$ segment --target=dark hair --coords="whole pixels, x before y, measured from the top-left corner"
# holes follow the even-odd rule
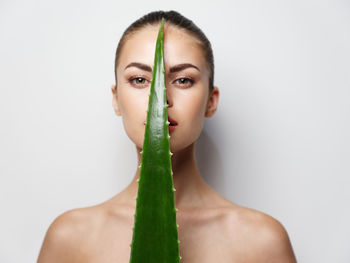
[[[144,28],[148,25],[154,25],[161,22],[161,19],[164,18],[166,23],[167,22],[173,25],[186,30],[195,37],[199,40],[202,46],[210,73],[209,78],[209,90],[212,91],[213,89],[214,75],[214,61],[212,49],[210,42],[201,29],[196,26],[192,21],[183,16],[179,13],[175,11],[171,10],[172,11],[154,11],[147,14],[137,20],[130,25],[124,32],[118,44],[116,52],[114,74],[115,74],[116,86],[117,84],[117,73],[116,71],[121,51],[125,43],[128,38],[128,36],[140,29]]]

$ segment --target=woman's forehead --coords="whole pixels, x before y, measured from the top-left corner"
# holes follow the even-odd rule
[[[168,67],[172,65],[186,63],[191,63],[204,70],[206,63],[204,53],[201,45],[199,41],[188,33],[173,26],[164,27],[164,54],[165,66]],[[137,62],[153,66],[155,48],[159,27],[157,26],[148,26],[137,31],[130,35],[124,44],[122,51],[120,55],[119,64],[120,68],[123,69],[129,64],[133,62]]]

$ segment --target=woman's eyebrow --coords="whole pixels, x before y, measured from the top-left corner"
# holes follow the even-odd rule
[[[170,68],[170,73],[173,73],[181,71],[187,68],[194,68],[200,71],[198,67],[192,64],[188,63],[183,63],[174,66]],[[130,67],[136,67],[140,69],[148,72],[152,72],[152,67],[146,64],[141,63],[137,62],[133,62],[129,64],[125,67],[125,70]]]
[[[170,73],[173,73],[181,71],[187,68],[194,68],[198,70],[200,72],[199,68],[196,66],[192,64],[188,63],[181,63],[183,64],[179,64],[174,66],[170,68]]]
[[[152,67],[151,67],[148,65],[141,63],[135,62],[133,62],[129,64],[125,67],[124,71],[125,70],[130,67],[136,67],[140,69],[145,71],[152,72]]]

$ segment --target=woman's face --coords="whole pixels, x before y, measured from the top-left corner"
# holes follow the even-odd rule
[[[218,91],[216,86],[210,97],[208,84],[209,74],[203,52],[197,40],[187,33],[172,26],[164,26],[164,49],[165,77],[168,106],[168,117],[177,123],[174,130],[170,130],[170,147],[173,154],[195,142],[199,136],[203,127],[204,117],[210,117],[215,113],[218,99]],[[128,136],[141,150],[143,143],[149,96],[156,42],[159,26],[148,26],[131,35],[125,43],[119,58],[119,62],[116,70],[117,74],[117,86],[112,88],[113,96],[113,106],[117,115],[122,116],[124,127]],[[187,65],[181,67],[182,63]]]

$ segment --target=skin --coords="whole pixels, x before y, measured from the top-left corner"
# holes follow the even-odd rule
[[[200,45],[196,39],[184,31],[165,23],[164,34],[164,46],[168,109],[168,115],[178,123],[170,138],[171,150],[174,154],[172,158],[175,191],[175,204],[178,209],[177,218],[180,247],[181,263],[237,262],[292,263],[296,261],[287,232],[277,220],[266,214],[234,204],[217,193],[201,178],[194,156],[194,147],[203,127],[204,119],[213,116],[218,106],[219,92],[217,87],[210,93],[208,86],[209,72]],[[105,202],[94,206],[70,210],[58,216],[50,226],[46,234],[38,259],[38,263],[72,262],[127,263],[129,259],[132,236],[133,216],[135,211],[139,172],[136,167],[135,177],[124,190]],[[154,51],[159,25],[153,25],[139,30],[128,39],[122,51],[117,69],[118,83],[112,87],[112,105],[117,116],[121,116],[126,133],[135,145],[139,164],[141,159],[140,152],[142,148],[149,92],[152,73],[135,67],[126,67],[132,62],[143,63],[153,68]],[[170,73],[170,68],[181,63],[190,63],[199,69],[187,68],[175,73]],[[181,78],[194,79],[193,83],[187,80]]]

